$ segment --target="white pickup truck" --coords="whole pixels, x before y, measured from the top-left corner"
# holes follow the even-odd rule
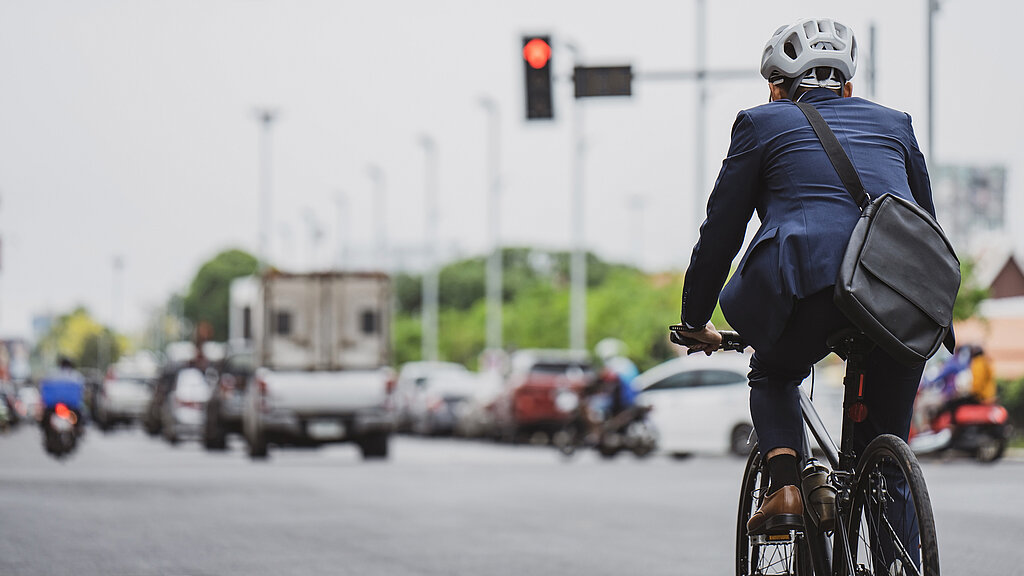
[[[352,442],[358,445],[364,458],[386,458],[394,421],[387,406],[396,381],[394,372],[388,365],[390,350],[390,284],[386,274],[337,272],[298,274],[270,272],[262,277],[239,278],[232,283],[230,296],[229,337],[233,345],[248,346],[254,351],[256,370],[245,391],[242,404],[242,430],[252,459],[266,458],[269,444],[314,446],[334,442]]]

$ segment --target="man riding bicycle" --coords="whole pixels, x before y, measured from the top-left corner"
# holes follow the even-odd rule
[[[809,123],[794,101],[812,103],[832,128],[868,190],[876,194],[890,193],[916,203],[935,216],[926,164],[916,140],[909,115],[854,97],[851,82],[857,67],[857,45],[851,29],[831,19],[805,19],[778,29],[765,46],[760,71],[769,84],[769,103],[739,113],[733,127],[730,148],[708,202],[707,213],[684,280],[681,319],[692,338],[704,344],[691,347],[709,354],[721,344],[721,336],[709,321],[718,300],[728,322],[756,349],[750,363],[750,410],[762,454],[767,459],[770,481],[767,498],[748,523],[748,533],[798,528],[802,510],[799,461],[803,430],[797,386],[828,352],[826,338],[851,323],[833,303],[834,284],[846,246],[860,214]],[[854,450],[859,453],[876,436],[889,432],[906,440],[923,365],[904,366],[877,347],[867,357],[863,394],[869,416],[854,429]],[[748,221],[756,210],[761,225],[727,285],[730,265],[741,246]]]

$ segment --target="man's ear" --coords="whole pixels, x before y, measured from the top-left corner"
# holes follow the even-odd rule
[[[788,97],[783,91],[780,85],[769,83],[770,95],[770,100],[775,101],[785,99]]]
[[[853,86],[852,82],[847,82],[843,88],[843,97],[851,97],[853,94]]]

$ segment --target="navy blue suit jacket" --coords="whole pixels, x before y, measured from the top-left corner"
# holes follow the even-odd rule
[[[757,349],[767,349],[780,337],[795,301],[833,285],[849,238],[860,212],[843,185],[806,117],[792,101],[780,100],[740,112],[733,126],[730,148],[708,203],[706,216],[684,280],[681,320],[695,327],[708,322],[719,298],[727,321]],[[872,198],[887,192],[915,202],[934,216],[934,208],[927,170],[908,115],[856,97],[842,98],[823,88],[807,92],[800,101],[813,103],[835,133]],[[755,211],[762,223],[728,284],[723,288],[733,260],[742,244],[748,222]]]

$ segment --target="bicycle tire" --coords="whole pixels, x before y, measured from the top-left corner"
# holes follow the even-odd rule
[[[856,478],[850,511],[846,521],[848,529],[848,543],[853,559],[856,573],[935,576],[939,576],[939,559],[935,524],[929,494],[917,459],[905,442],[895,435],[880,435],[868,445],[856,468]],[[915,565],[915,570],[901,569],[909,561]],[[910,497],[905,499],[901,492],[906,492]],[[901,483],[907,489],[901,490]]]
[[[812,562],[806,536],[803,532],[797,532],[791,541],[765,545],[752,542],[746,530],[746,524],[750,517],[760,506],[768,487],[769,481],[766,466],[763,466],[760,453],[756,444],[751,449],[744,472],[740,492],[737,518],[736,553],[736,576],[813,576]]]

